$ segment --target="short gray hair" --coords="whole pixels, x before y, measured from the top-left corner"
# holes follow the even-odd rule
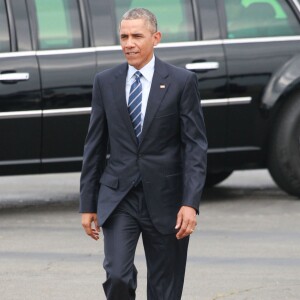
[[[154,32],[153,33],[157,32],[157,19],[155,15],[151,12],[148,10],[144,8],[133,8],[125,13],[122,18],[121,21],[122,22],[123,20],[127,20],[144,19],[146,22],[150,30]]]

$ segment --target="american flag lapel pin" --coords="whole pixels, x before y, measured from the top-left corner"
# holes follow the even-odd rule
[[[165,89],[166,86],[163,84],[161,84],[160,87],[160,89]]]

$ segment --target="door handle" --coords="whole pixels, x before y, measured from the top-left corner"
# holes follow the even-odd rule
[[[198,62],[196,63],[192,63],[186,64],[185,68],[189,70],[214,70],[219,68],[219,63],[217,62]]]
[[[0,74],[0,81],[24,81],[29,80],[30,76],[29,73],[3,73],[5,74]]]

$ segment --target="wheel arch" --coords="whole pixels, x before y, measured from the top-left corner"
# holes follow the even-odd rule
[[[292,58],[281,67],[278,71],[274,73],[265,90],[263,95],[261,104],[263,109],[268,111],[272,109],[274,106],[278,106],[280,104],[292,94],[296,92],[300,92],[300,54]]]

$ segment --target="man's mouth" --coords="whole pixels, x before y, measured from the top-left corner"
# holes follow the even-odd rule
[[[129,56],[133,56],[138,54],[138,52],[134,52],[130,51],[132,52],[126,52],[126,55]]]

